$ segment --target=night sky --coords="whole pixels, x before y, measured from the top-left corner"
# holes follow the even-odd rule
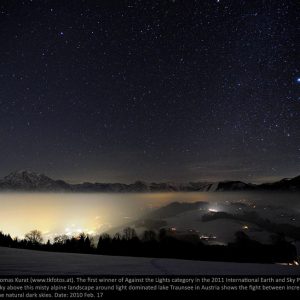
[[[215,0],[183,1],[78,1],[34,1],[0,0],[0,177],[14,170],[27,169],[72,182],[90,181],[107,182],[132,182],[136,180],[181,182],[209,180],[238,179],[250,182],[271,181],[279,178],[300,175],[300,73],[296,35],[298,24],[296,1]]]

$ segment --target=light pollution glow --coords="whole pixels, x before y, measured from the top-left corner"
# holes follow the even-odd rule
[[[123,194],[101,193],[96,194],[54,193],[0,193],[0,231],[8,233],[13,237],[17,237],[22,238],[28,232],[34,229],[40,230],[43,234],[45,239],[51,239],[55,236],[64,234],[68,235],[72,235],[84,232],[92,235],[106,232],[112,229],[133,221],[153,210],[166,205],[172,202],[190,202],[205,201],[210,203],[209,207],[209,211],[214,212],[226,209],[229,202],[240,202],[245,198],[246,194],[240,193],[214,193],[196,192],[194,193],[127,193]],[[264,205],[270,204],[275,205],[282,202],[282,195],[279,196],[271,193],[263,196],[254,194],[250,197],[259,201],[263,199]],[[286,196],[290,206],[299,209],[299,200],[296,194]],[[253,206],[253,201],[249,199],[250,202]],[[220,206],[220,202],[226,205]]]
[[[142,196],[138,194],[95,194],[51,193],[0,193],[0,202],[1,206],[0,215],[0,231],[22,238],[30,230],[37,229],[41,231],[46,239],[53,239],[54,236],[65,234],[70,236],[83,232],[93,235],[105,232],[112,228],[128,222],[146,212],[157,208],[164,204],[184,198],[179,192],[177,195],[167,193],[155,194],[143,194]],[[199,200],[199,196],[191,194],[188,201],[195,201]]]

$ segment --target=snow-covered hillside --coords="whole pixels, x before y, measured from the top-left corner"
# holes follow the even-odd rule
[[[267,264],[230,263],[218,262],[195,261],[168,259],[147,258],[125,257],[94,255],[66,253],[56,253],[40,251],[6,248],[0,247],[0,275],[84,275],[107,275],[111,274],[118,275],[195,275],[277,275],[300,275],[300,267],[294,266],[273,265]]]

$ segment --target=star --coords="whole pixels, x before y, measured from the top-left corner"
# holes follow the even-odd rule
[[[34,1],[30,4],[25,1],[16,4],[21,11],[17,18],[13,7],[4,3],[0,12],[6,31],[0,37],[0,43],[6,45],[0,54],[5,60],[0,69],[1,91],[0,112],[2,156],[7,158],[0,167],[3,176],[14,168],[19,168],[16,156],[22,157],[24,151],[17,144],[35,148],[27,153],[26,164],[47,171],[49,158],[53,161],[51,168],[54,174],[69,174],[81,180],[85,169],[88,168],[88,175],[106,181],[130,181],[142,178],[157,181],[167,179],[178,181],[199,180],[202,175],[189,169],[189,164],[197,164],[202,160],[207,160],[212,180],[235,179],[242,180],[251,174],[254,181],[262,176],[269,176],[271,165],[283,176],[296,173],[295,167],[299,162],[299,147],[294,139],[300,135],[299,95],[300,73],[296,65],[296,43],[293,25],[295,16],[289,13],[291,8],[289,1],[269,1],[271,5],[261,6],[255,1],[242,1],[228,5],[223,0],[201,1],[153,1],[132,1],[129,5],[112,7],[103,1],[88,1],[83,5],[67,5],[62,7],[56,2],[46,6]],[[241,163],[247,171],[237,174],[231,170],[239,168]],[[78,170],[72,170],[73,160]]]

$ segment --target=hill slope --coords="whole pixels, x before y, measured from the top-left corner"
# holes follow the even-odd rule
[[[168,259],[125,257],[82,254],[64,253],[57,253],[0,247],[0,260],[1,266],[0,271],[0,275],[84,275],[163,275],[226,275],[300,275],[300,267],[290,266],[259,264],[248,264],[196,261]]]

